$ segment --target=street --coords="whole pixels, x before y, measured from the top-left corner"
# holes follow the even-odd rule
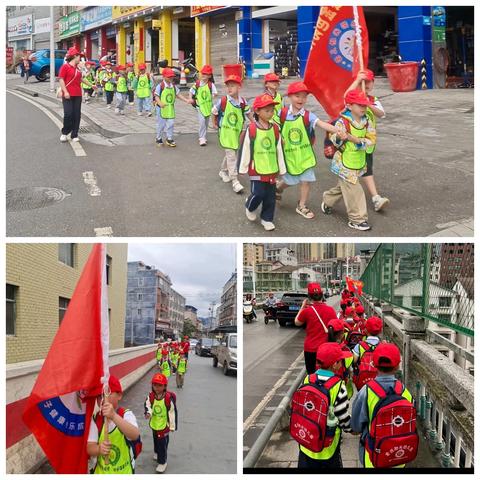
[[[387,112],[387,118],[379,124],[379,143],[375,156],[375,176],[378,189],[392,201],[386,212],[374,213],[369,201],[371,232],[353,231],[347,227],[344,206],[339,203],[333,216],[324,216],[320,210],[322,193],[337,182],[329,170],[329,163],[323,156],[323,132],[317,131],[316,149],[318,160],[316,170],[317,182],[313,185],[309,204],[317,217],[309,222],[294,212],[298,193],[294,188],[287,190],[277,208],[274,233],[266,233],[259,223],[251,223],[245,218],[244,204],[249,188],[248,179],[241,180],[246,188],[242,194],[234,194],[230,185],[222,183],[218,173],[223,154],[213,130],[208,131],[209,145],[204,148],[197,147],[196,116],[191,106],[177,102],[176,136],[177,148],[157,147],[154,143],[155,118],[137,118],[133,105],[128,107],[124,118],[117,116],[100,101],[84,107],[79,142],[74,148],[59,142],[59,129],[45,113],[22,98],[35,102],[61,121],[61,103],[48,93],[48,86],[33,80],[25,89],[39,93],[39,98],[17,91],[16,87],[24,88],[17,79],[7,80],[7,236],[251,236],[424,236],[438,233],[449,227],[452,235],[473,235],[473,90],[433,90],[399,94],[392,93],[383,79],[378,80],[378,92]],[[260,82],[252,80],[244,88],[249,102],[261,88]],[[308,106],[321,117],[325,117],[315,100],[310,97]],[[40,187],[60,189],[41,192]],[[86,156],[77,156],[81,149]]]

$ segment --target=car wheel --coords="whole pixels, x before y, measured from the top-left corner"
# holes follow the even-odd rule
[[[217,357],[213,357],[213,367],[217,368],[216,367],[218,366],[218,359]]]
[[[286,324],[285,320],[278,320],[278,322],[281,327],[285,327],[286,325]]]
[[[228,376],[229,372],[228,365],[226,361],[224,361],[223,368],[223,372],[225,376]]]
[[[42,68],[38,76],[36,76],[37,80],[41,82],[46,81],[50,76],[50,72],[48,67],[43,67],[45,68]]]

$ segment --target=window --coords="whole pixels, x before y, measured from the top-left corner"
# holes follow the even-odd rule
[[[110,285],[111,283],[111,274],[112,258],[108,255],[106,255],[106,281],[107,285]]]
[[[399,305],[402,305],[403,303],[403,296],[394,296],[393,302]]]
[[[142,315],[142,309],[137,309],[137,315],[140,316]]]
[[[69,266],[74,267],[74,245],[76,244],[70,243],[60,243],[58,249],[58,257],[59,261]]]
[[[412,307],[421,307],[422,305],[422,297],[420,296],[412,296]]]
[[[438,314],[437,316],[439,320],[447,322],[451,322],[451,315],[447,314]]]
[[[144,279],[145,278],[142,277],[138,278],[138,286],[144,286]]]
[[[143,301],[143,294],[137,294],[137,300],[139,301]]]
[[[63,60],[65,56],[65,53],[61,51],[57,51],[59,52],[55,52],[55,57],[56,59],[60,59]],[[47,54],[48,58],[49,56],[49,51]]]
[[[18,293],[18,287],[10,284],[6,284],[6,335],[15,335],[16,317],[16,300]]]
[[[62,297],[59,297],[59,325],[60,325],[63,319],[68,307],[70,300],[70,299]]]
[[[439,307],[450,307],[451,305],[451,297],[439,297]]]

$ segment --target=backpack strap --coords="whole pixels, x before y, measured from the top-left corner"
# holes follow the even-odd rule
[[[312,305],[311,307],[315,313],[319,320],[322,326],[323,326],[324,332],[328,334],[328,330],[320,316],[316,310]]]
[[[255,140],[257,131],[257,126],[255,122],[250,122],[249,126],[248,127],[249,137],[251,144]]]
[[[308,379],[309,383],[314,384],[316,384],[318,379],[317,380],[317,376],[316,373],[315,373],[308,375]]]
[[[277,144],[280,138],[280,131],[279,126],[275,123],[272,124],[276,141]]]
[[[326,381],[324,383],[324,387],[328,390],[329,390],[334,387],[337,383],[341,382],[342,380],[339,376],[335,375],[331,377]]]
[[[405,388],[401,381],[399,380],[398,379],[395,383],[394,387],[394,391],[397,395],[402,396],[403,393]]]
[[[280,122],[280,126],[282,127],[286,120],[286,118],[288,114],[288,107],[283,107],[280,111],[279,118]]]
[[[227,103],[227,96],[222,96],[220,100],[220,109],[222,116],[225,111]]]
[[[369,388],[373,391],[373,393],[379,397],[379,399],[386,397],[387,393],[383,387],[374,379],[375,380],[372,380],[367,384]]]

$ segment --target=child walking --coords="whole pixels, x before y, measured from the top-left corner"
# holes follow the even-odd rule
[[[117,76],[115,80],[116,86],[116,94],[115,92],[116,103],[115,114],[125,115],[125,107],[127,100],[127,95],[128,89],[127,82],[126,67],[120,64],[117,68]]]
[[[133,84],[135,77],[134,68],[134,64],[130,62],[126,65],[127,80],[128,98],[129,105],[134,105],[134,91]]]
[[[85,72],[84,72],[81,85],[83,90],[84,96],[84,103],[88,104],[93,95],[95,87],[95,75],[92,69],[96,62],[88,61],[85,64]]]
[[[280,78],[274,73],[269,73],[264,76],[265,93],[271,96],[276,103],[274,108],[274,112],[273,121],[279,125],[280,125],[280,119],[279,115],[281,110],[285,105],[281,94],[278,92],[280,84]]]
[[[177,388],[183,388],[184,382],[184,377],[187,371],[187,369],[188,363],[186,358],[185,353],[181,352],[179,357],[178,360],[176,374],[176,380]]]
[[[110,109],[113,101],[115,90],[114,81],[115,83],[115,73],[113,72],[111,63],[107,62],[105,66],[105,71],[102,77],[102,83],[104,87],[106,98],[107,105],[107,109]]]
[[[146,71],[146,64],[139,64],[138,67],[139,71],[138,75],[134,78],[133,83],[133,88],[136,94],[137,98],[137,115],[141,117],[144,111],[147,117],[151,117],[152,114],[151,109],[151,90],[153,86],[151,77]]]
[[[262,206],[260,215],[261,223],[266,231],[274,230],[275,226],[273,222],[275,211],[275,193],[277,176],[286,173],[285,163],[278,124],[271,122],[275,112],[276,101],[267,93],[255,98],[253,105],[254,119],[249,125],[244,140],[240,158],[239,173],[243,174],[248,173],[251,183],[251,193],[246,202],[246,217],[252,222],[257,219],[256,211]]]

